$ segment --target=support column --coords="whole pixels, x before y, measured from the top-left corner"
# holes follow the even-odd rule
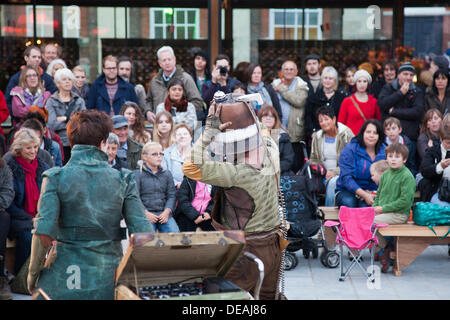
[[[208,43],[211,65],[211,69],[214,60],[217,55],[222,52],[221,43],[221,0],[208,0]]]
[[[393,29],[392,36],[392,57],[396,56],[395,55],[395,48],[399,46],[403,46],[404,40],[404,5],[403,0],[394,0],[393,11],[393,18],[392,25]]]

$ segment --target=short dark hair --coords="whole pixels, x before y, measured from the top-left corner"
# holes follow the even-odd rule
[[[44,129],[42,125],[39,120],[31,118],[23,122],[22,126],[23,128],[27,128],[35,131],[39,131],[40,133],[40,138],[42,138],[44,134]]]
[[[320,107],[319,108],[316,112],[316,116],[318,119],[319,115],[323,115],[328,116],[332,119],[336,116],[333,108],[331,108],[325,105],[324,105]]]
[[[46,126],[45,118],[43,116],[40,112],[34,112],[30,111],[21,119],[24,121],[31,120],[31,119],[39,121],[43,128],[47,127]]]
[[[229,57],[227,56],[229,55],[224,54],[220,54],[218,55],[217,55],[214,61],[214,65],[215,63],[216,65],[217,61],[222,60],[227,60],[230,65],[231,68],[231,61]]]
[[[384,68],[387,66],[391,66],[396,72],[397,74],[397,62],[396,64],[395,60],[389,60],[385,61],[382,65],[382,69],[384,72]]]
[[[247,93],[247,86],[244,85],[241,81],[237,80],[234,84],[231,90],[233,93],[234,91],[235,90],[239,88],[242,89]]]
[[[403,144],[397,142],[389,145],[385,150],[385,152],[386,156],[393,153],[394,154],[396,153],[401,155],[404,160],[408,158],[409,152],[408,148]]]
[[[102,141],[106,141],[113,127],[112,119],[105,113],[97,110],[82,110],[84,111],[79,111],[73,114],[67,125],[67,134],[70,146],[72,147],[77,144],[86,145],[92,145],[98,147],[100,147]]]
[[[28,46],[24,51],[24,57],[27,56],[29,56],[30,55],[32,50],[34,49],[35,50],[39,50],[37,51],[41,52],[40,48],[36,46]]]
[[[378,154],[384,142],[384,132],[382,128],[381,124],[378,120],[374,119],[368,119],[362,126],[359,132],[356,136],[355,138],[356,138],[360,146],[365,149],[366,147],[365,143],[364,142],[364,133],[367,128],[368,125],[370,124],[374,125],[379,136],[378,140],[375,146],[375,152]]]

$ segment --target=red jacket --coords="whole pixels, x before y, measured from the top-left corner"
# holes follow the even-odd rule
[[[355,136],[358,134],[361,128],[365,121],[361,114],[356,107],[352,101],[351,98],[356,102],[367,120],[370,119],[374,119],[381,120],[381,115],[380,110],[377,103],[377,99],[376,99],[371,95],[368,96],[368,102],[361,102],[357,100],[354,94],[353,95],[344,99],[342,103],[339,111],[338,122],[342,123],[351,129]]]
[[[0,90],[0,125],[7,120],[10,114],[9,110],[7,107],[7,106],[4,94]],[[4,132],[1,126],[0,127],[0,135],[4,136]]]

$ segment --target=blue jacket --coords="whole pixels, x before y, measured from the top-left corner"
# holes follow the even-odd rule
[[[11,90],[15,87],[18,86],[19,80],[22,70],[20,70],[20,71],[13,75],[8,83],[5,94],[5,99],[7,103],[7,106],[12,116],[12,97],[10,94]],[[52,94],[57,91],[57,88],[54,82],[52,77],[48,74],[44,72],[41,76],[41,80],[45,82],[44,83],[45,91],[48,91],[52,93]]]
[[[6,211],[9,213],[11,220],[10,230],[9,234],[13,239],[19,232],[27,230],[30,232],[33,226],[32,217],[25,212],[25,172],[21,166],[9,152],[4,157],[5,162],[7,163],[11,170],[13,175],[13,182],[15,194],[14,199]],[[36,175],[36,182],[39,190],[41,189],[42,179],[42,175],[45,170],[49,169],[49,167],[38,154],[37,161],[38,159],[38,165]]]
[[[377,186],[373,180],[371,179],[370,166],[375,162],[386,159],[385,152],[386,145],[383,143],[378,154],[376,156],[374,162],[370,157],[364,148],[362,148],[356,138],[354,138],[342,150],[339,160],[340,174],[336,184],[336,191],[341,191],[346,190],[355,193],[358,188],[365,190],[373,191],[377,190]]]
[[[106,112],[109,116],[110,112],[110,101],[106,87],[105,82],[105,76],[102,72],[102,75],[96,79],[89,90],[88,101],[87,109],[95,109]],[[117,115],[125,101],[132,101],[138,104],[138,100],[135,91],[134,87],[130,84],[126,82],[120,77],[118,77],[118,89],[114,97],[113,104],[114,113]]]

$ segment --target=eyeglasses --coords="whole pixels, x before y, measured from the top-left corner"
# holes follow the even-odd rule
[[[36,78],[39,76],[36,74],[30,74],[25,76],[27,77],[25,78]]]
[[[163,157],[164,155],[165,154],[161,152],[157,153],[158,152],[154,153],[150,153],[152,154],[146,153],[143,154],[145,155],[149,155],[155,157],[159,156]]]
[[[106,67],[103,69],[110,71],[118,69],[116,68],[118,67],[110,67],[106,68]]]

